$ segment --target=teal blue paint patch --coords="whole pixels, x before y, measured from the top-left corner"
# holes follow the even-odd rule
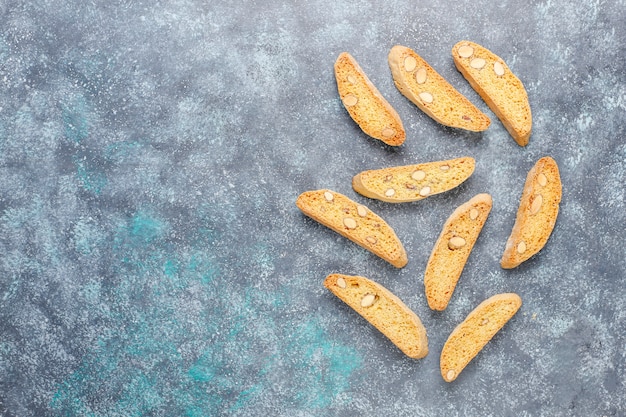
[[[210,382],[214,379],[217,372],[216,366],[218,366],[214,361],[213,356],[211,351],[204,354],[189,371],[189,375],[194,381],[201,382]]]
[[[82,161],[75,161],[77,179],[84,189],[98,195],[100,194],[107,184],[106,176],[102,173],[94,170],[90,168],[86,162]]]
[[[133,218],[131,222],[131,236],[138,244],[149,243],[162,236],[163,236],[165,229],[165,223],[157,219],[150,216],[144,212],[138,212]]]
[[[168,224],[160,219],[150,215],[148,211],[144,210],[136,213],[128,220],[118,226],[114,238],[114,249],[122,255],[123,259],[140,259],[146,262],[151,258],[157,260],[165,255],[163,252],[153,250],[149,246],[165,236],[169,228]]]
[[[96,417],[97,415],[91,411],[91,409],[79,398],[71,398],[66,391],[60,390],[53,395],[50,403],[51,407],[61,413],[60,415],[65,417],[76,416],[83,416]]]
[[[243,391],[238,395],[237,399],[234,404],[230,407],[230,411],[233,412],[237,411],[246,407],[254,398],[260,394],[263,389],[263,384],[256,384],[251,387]]]
[[[189,378],[190,385],[183,394],[189,402],[186,408],[186,416],[223,415],[227,412],[246,408],[264,389],[264,381],[260,371],[253,371],[253,365],[259,359],[247,354],[254,342],[246,331],[246,325],[259,318],[256,309],[255,299],[252,295],[253,291],[247,291],[242,303],[226,311],[215,307],[209,311],[208,322],[217,323],[216,328],[211,331],[220,333],[188,370],[187,374]],[[251,373],[243,379],[241,374],[243,369]],[[236,363],[237,369],[231,368]]]
[[[345,346],[325,343],[324,351],[329,354],[329,359],[330,378],[335,380],[335,385],[341,385],[345,382],[343,376],[352,373],[362,365],[362,360],[355,350]]]
[[[95,245],[92,244],[90,226],[87,222],[79,221],[74,227],[73,234],[74,232],[73,239],[74,247],[75,251],[83,255],[87,255],[91,254],[93,250]]]
[[[153,378],[148,376],[143,372],[137,372],[124,387],[119,400],[116,404],[115,411],[121,415],[126,415],[130,417],[138,417],[143,416],[159,408],[162,404],[164,400],[157,387],[157,382]]]
[[[99,417],[103,414],[95,412],[87,403],[91,391],[96,390],[114,375],[113,370],[117,368],[117,363],[112,363],[110,356],[98,360],[98,374],[94,376],[90,374],[93,365],[88,358],[69,378],[61,383],[50,401],[50,408],[58,411],[63,416],[72,416],[83,415]]]
[[[296,329],[294,341],[290,346],[299,359],[295,365],[299,372],[300,378],[304,386],[299,388],[293,399],[303,407],[320,409],[330,406],[337,395],[346,391],[350,386],[350,379],[353,372],[361,366],[362,359],[356,350],[337,343],[328,337],[323,329],[314,319],[305,323]]]
[[[179,268],[178,264],[175,260],[169,259],[167,260],[166,260],[163,266],[163,272],[167,277],[171,278],[175,278],[178,274]]]
[[[189,385],[185,387],[183,395],[186,399],[186,415],[191,416],[225,415],[230,403],[241,389],[239,384],[245,383],[241,373],[242,347],[245,343],[245,337],[223,335],[213,339],[204,352],[190,368],[187,374],[189,378]],[[228,312],[217,308],[210,311],[212,324],[211,333],[221,332],[220,327],[227,323],[231,323],[233,319],[227,318]],[[221,325],[214,326],[215,321],[222,321]],[[255,378],[252,372],[249,378]]]
[[[206,251],[197,251],[191,255],[186,267],[187,271],[204,285],[208,285],[210,283],[218,276],[220,271],[219,268],[207,253]]]
[[[189,417],[206,417],[207,415],[204,410],[206,409],[203,407],[195,406],[191,406],[186,409],[184,416]]]

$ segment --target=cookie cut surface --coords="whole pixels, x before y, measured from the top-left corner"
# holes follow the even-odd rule
[[[330,274],[325,279],[324,286],[354,310],[382,333],[404,353],[411,358],[418,359],[425,357],[428,352],[428,342],[426,330],[418,316],[395,295],[380,284],[361,276],[352,276],[340,274]]]
[[[441,311],[446,309],[469,256],[492,208],[492,197],[488,194],[479,194],[457,208],[450,216],[445,223],[428,261],[424,276],[425,292],[428,304],[431,309]]]
[[[481,303],[453,330],[444,345],[440,357],[440,369],[443,379],[447,382],[453,382],[467,365],[483,348],[504,325],[512,318],[522,305],[522,299],[515,293],[504,293],[492,296]]]
[[[469,178],[475,170],[475,160],[469,156],[454,159],[411,165],[393,167],[364,171],[354,176],[352,182],[353,190],[366,197],[392,203],[413,202],[453,189]]]
[[[526,179],[515,221],[512,231],[508,239],[500,262],[502,268],[509,269],[516,267],[540,251],[546,244],[555,226],[562,196],[562,186],[558,166],[555,160],[550,157],[543,157],[536,162],[529,172]]]
[[[430,66],[424,59],[411,49],[397,44],[391,50],[388,56],[388,61],[394,82],[399,91],[422,111],[439,123],[448,126],[477,132],[486,130],[490,124],[490,119]]]
[[[396,267],[401,268],[407,264],[408,260],[406,252],[401,242],[392,228],[380,217],[364,205],[355,202],[344,195],[327,189],[308,191],[303,193],[297,198],[296,205],[303,213],[382,258]]]
[[[532,116],[527,93],[520,79],[515,75],[501,58],[486,48],[476,43],[465,40],[457,43],[452,49],[453,60],[457,68],[500,120],[516,142],[522,147],[528,144],[532,128]]]
[[[340,99],[351,117],[367,135],[380,140],[391,146],[399,146],[405,141],[406,135],[402,122],[398,114],[370,80],[355,59],[348,52],[344,52],[339,55],[334,65],[334,70]]]

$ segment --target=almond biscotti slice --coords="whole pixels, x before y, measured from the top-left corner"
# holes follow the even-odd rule
[[[400,146],[405,140],[406,134],[401,120],[398,114],[369,79],[357,62],[348,52],[342,52],[335,62],[334,69],[339,95],[342,102],[352,118],[367,135],[380,140],[391,146]]]
[[[500,120],[514,139],[521,147],[528,144],[532,126],[532,116],[527,93],[521,81],[512,72],[504,61],[492,52],[476,43],[464,40],[456,44],[452,50],[452,55],[457,68]]]
[[[514,268],[530,258],[544,247],[554,228],[556,221],[562,196],[562,186],[558,167],[556,161],[550,157],[542,157],[528,173],[520,201],[514,226],[506,244],[501,261],[501,267],[507,269]]]
[[[425,291],[428,304],[431,309],[441,311],[445,310],[449,302],[472,249],[487,219],[492,207],[492,197],[488,194],[478,194],[455,210],[447,220],[429,258],[424,277]]]
[[[406,252],[401,242],[391,227],[381,218],[364,205],[356,203],[344,195],[330,190],[323,189],[321,190],[303,192],[297,199],[296,205],[303,213],[370,251],[398,268],[404,267],[408,261]]]
[[[324,280],[324,286],[369,322],[389,339],[404,353],[411,358],[418,359],[425,357],[428,352],[428,343],[426,330],[418,316],[397,297],[383,286],[365,277],[336,274],[331,274]]]
[[[388,56],[388,61],[394,82],[399,91],[425,113],[439,123],[448,126],[477,132],[486,130],[490,124],[490,119],[450,84],[413,50],[404,46],[396,45],[391,50]]]
[[[522,299],[515,293],[504,293],[492,296],[477,306],[452,332],[445,343],[440,356],[440,369],[443,379],[447,382],[453,382],[466,366],[507,322],[512,318],[522,305]]]
[[[364,171],[354,176],[352,182],[353,189],[357,192],[366,197],[392,203],[412,202],[420,200],[432,195],[444,192],[457,187],[473,174],[475,166],[475,160],[469,156],[453,159],[412,165],[392,167],[374,170]]]

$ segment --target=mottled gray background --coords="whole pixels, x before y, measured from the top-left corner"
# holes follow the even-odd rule
[[[385,1],[139,1],[0,0],[0,416],[254,416],[625,416],[626,266],[624,245],[626,158],[626,8],[623,0]],[[535,122],[529,146],[520,149],[455,68],[449,50],[462,38],[482,43],[503,58],[527,86]],[[442,127],[421,113],[394,88],[385,57],[394,44],[410,46],[493,119],[490,129],[481,135]],[[393,290],[421,317],[429,333],[430,355],[418,362],[405,357],[381,335],[321,286],[330,272],[366,275]],[[481,191],[493,194],[494,207],[446,312],[429,311],[422,286],[424,267],[442,224],[455,207]],[[401,271],[301,215],[293,203],[301,191],[328,187],[368,205],[394,227],[409,253],[409,265]],[[559,219],[547,246],[539,255],[515,270],[503,271],[498,262],[513,223],[526,172],[543,155],[552,155],[560,166],[564,191]],[[476,172],[461,188],[415,203],[396,206],[368,200],[352,192],[349,180],[360,170],[465,156],[476,158]],[[401,116],[408,135],[402,147],[393,149],[360,133],[339,101],[331,66],[341,51],[350,51]],[[525,303],[520,311],[451,385],[439,376],[439,352],[450,331],[485,297],[504,291],[518,292]]]

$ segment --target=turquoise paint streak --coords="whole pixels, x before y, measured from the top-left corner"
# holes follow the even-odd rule
[[[143,210],[137,212],[128,220],[118,225],[117,230],[113,239],[114,251],[121,256],[122,260],[127,267],[143,270],[150,266],[150,261],[162,259],[166,255],[153,244],[164,238],[169,229],[169,225],[165,222],[151,215],[148,211]]]
[[[144,243],[150,243],[155,240],[162,237],[166,230],[166,224],[162,221],[149,215],[147,212],[139,212],[132,218],[130,230],[130,235],[135,245],[139,244],[140,245]]]
[[[324,408],[330,405],[335,397],[349,388],[352,373],[362,365],[362,359],[356,350],[337,343],[327,337],[322,327],[316,321],[312,320],[297,327],[295,340],[290,347],[302,359],[296,362],[296,367],[300,368],[305,387],[296,393],[294,399],[304,408]]]
[[[179,270],[179,266],[177,262],[174,260],[169,259],[164,262],[163,268],[163,272],[167,277],[172,278],[176,278],[178,274]]]
[[[87,162],[81,161],[77,161],[75,157],[74,163],[77,170],[76,177],[84,189],[98,195],[100,194],[107,184],[106,176],[102,173],[90,168]]]

